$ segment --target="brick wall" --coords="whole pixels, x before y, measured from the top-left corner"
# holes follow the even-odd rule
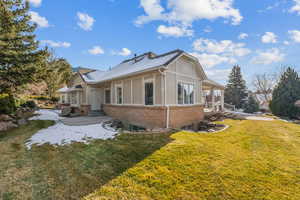
[[[104,105],[104,111],[107,115],[119,120],[128,122],[128,123],[148,128],[166,128],[167,108],[162,106],[147,107],[143,106],[128,106],[108,105]],[[186,125],[189,125],[196,122],[203,120],[204,116],[203,106],[170,106],[170,113],[169,126],[173,128],[180,128]]]
[[[173,128],[181,128],[184,126],[199,122],[203,120],[204,118],[204,107],[200,105],[195,105],[193,106],[174,106],[170,107],[170,112],[169,116],[170,116],[169,126]]]
[[[154,107],[136,106],[128,106],[108,105],[104,105],[104,111],[107,115],[119,120],[124,121],[125,121],[131,124],[148,128],[158,128],[165,127],[166,121],[165,122],[166,116],[166,108],[161,106]]]

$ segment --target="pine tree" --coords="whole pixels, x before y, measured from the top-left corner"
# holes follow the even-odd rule
[[[273,92],[273,98],[270,104],[270,108],[273,114],[278,116],[282,116],[291,118],[295,118],[300,116],[300,108],[299,108],[295,106],[295,102],[300,99],[300,80],[298,74],[295,70],[290,67],[288,67],[284,73],[282,75],[279,82],[275,88]]]
[[[37,41],[36,42],[34,32],[36,28],[36,24],[32,24],[30,21],[31,17],[29,15],[29,5],[27,1],[19,0],[0,0],[0,93],[7,93],[12,94],[18,87],[31,82],[34,80],[36,73],[38,73],[40,69],[39,68],[44,61],[48,54],[46,50],[40,50]]]
[[[236,107],[237,109],[242,108],[246,100],[247,95],[246,88],[246,84],[242,77],[241,70],[240,66],[236,65],[237,66],[234,66],[229,76],[229,79],[225,89],[225,103],[226,103],[237,106]]]
[[[244,111],[247,113],[254,113],[259,111],[259,105],[258,103],[253,96],[254,95],[250,95],[244,107]]]

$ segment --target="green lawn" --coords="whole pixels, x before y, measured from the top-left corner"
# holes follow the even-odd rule
[[[128,169],[132,167],[137,163],[143,160],[157,150],[171,141],[170,134],[162,134],[132,135],[124,134],[113,140],[104,141],[100,140],[95,141],[88,145],[77,143],[70,145],[56,148],[49,145],[44,145],[40,147],[35,146],[29,152],[25,147],[24,142],[40,129],[47,127],[54,123],[50,121],[33,121],[29,124],[8,132],[0,133],[0,200],[73,200],[82,198],[121,174]]]
[[[34,121],[27,125],[6,133],[0,133],[0,199],[7,200],[60,200],[79,199],[85,196],[87,200],[96,199],[156,199],[160,200],[167,199],[223,199],[240,199],[300,200],[300,126],[279,121],[252,121],[226,120],[225,123],[231,126],[227,131],[214,134],[201,134],[182,132],[172,134],[161,134],[133,135],[123,134],[112,140],[103,141],[97,140],[88,145],[77,143],[70,145],[56,148],[50,145],[36,146],[30,151],[26,150],[24,143],[28,138],[38,130],[54,123],[50,121]]]
[[[86,200],[99,199],[155,199],[159,200],[168,199],[204,199],[213,200],[218,199],[222,200],[227,199],[246,200],[244,199],[295,200],[300,200],[300,126],[279,121],[240,121],[226,120],[226,124],[232,127],[221,133],[213,134],[201,134],[182,132],[171,135],[174,140],[139,163],[111,181],[86,198]]]

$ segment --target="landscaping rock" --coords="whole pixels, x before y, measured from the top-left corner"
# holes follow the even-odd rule
[[[0,121],[11,121],[14,119],[8,115],[3,114],[1,115],[0,116]]]
[[[19,125],[25,125],[29,122],[25,119],[23,118],[17,121],[18,126]]]
[[[15,124],[11,121],[7,122],[0,122],[0,131],[6,131],[12,128],[16,128],[19,126]]]

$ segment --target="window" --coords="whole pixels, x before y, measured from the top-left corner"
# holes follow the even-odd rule
[[[190,104],[194,104],[194,85],[192,84],[180,83],[179,82],[177,87],[178,89],[177,95],[178,97],[178,104],[185,104],[189,105]]]
[[[146,82],[145,85],[145,105],[154,105],[154,86],[153,82]]]
[[[111,104],[111,91],[108,89],[106,89],[105,92],[105,103],[107,104]]]
[[[122,87],[118,86],[116,89],[117,104],[122,104],[123,102]]]

